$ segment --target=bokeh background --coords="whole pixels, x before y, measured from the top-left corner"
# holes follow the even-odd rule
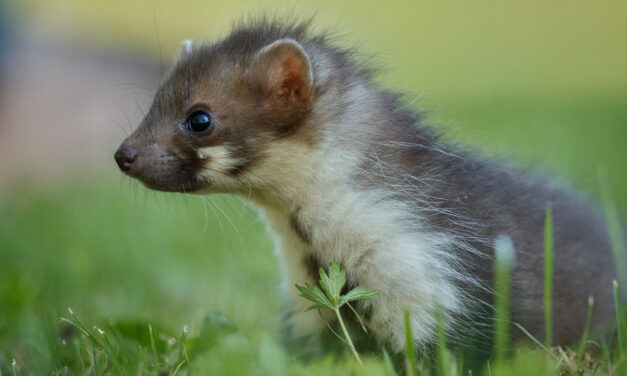
[[[553,175],[596,201],[599,195],[599,170],[609,183],[620,214],[627,210],[627,3],[623,1],[533,1],[529,2],[463,1],[246,1],[72,0],[0,1],[0,370],[7,371],[13,358],[26,373],[47,374],[75,361],[65,347],[62,318],[70,307],[88,323],[152,323],[164,332],[178,333],[183,325],[189,325],[191,335],[196,335],[205,313],[221,312],[253,342],[276,337],[281,303],[278,266],[272,255],[272,241],[254,208],[226,195],[204,198],[152,192],[122,177],[113,161],[112,152],[141,119],[160,80],[171,65],[183,39],[212,40],[226,34],[234,21],[261,14],[282,15],[288,20],[315,16],[315,29],[333,31],[339,44],[357,47],[384,68],[378,78],[384,86],[406,93],[407,105],[427,112],[428,120],[444,130],[449,141]],[[203,360],[218,370],[222,359]],[[246,361],[235,362],[238,367],[249,367]]]

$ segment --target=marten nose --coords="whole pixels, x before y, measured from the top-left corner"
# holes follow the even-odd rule
[[[124,171],[128,171],[133,163],[137,158],[137,153],[125,147],[121,147],[116,150],[114,157],[120,169]]]

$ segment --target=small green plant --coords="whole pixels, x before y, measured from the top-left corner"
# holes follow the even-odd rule
[[[332,262],[328,269],[328,275],[323,268],[319,268],[320,282],[321,290],[318,286],[307,283],[303,286],[296,284],[296,288],[300,291],[302,297],[314,303],[314,304],[306,309],[309,310],[327,308],[333,310],[335,313],[344,336],[344,340],[351,350],[357,361],[361,364],[361,360],[352,342],[342,318],[339,310],[343,305],[355,300],[365,300],[373,298],[381,292],[377,290],[369,290],[367,286],[359,286],[342,295],[341,292],[346,280],[346,272],[344,268],[340,268],[339,264]]]

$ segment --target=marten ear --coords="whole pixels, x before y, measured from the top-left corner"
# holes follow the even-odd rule
[[[189,40],[184,40],[181,42],[181,46],[179,52],[179,53],[175,59],[175,62],[191,54],[194,48],[194,44],[193,41]]]
[[[266,103],[278,110],[308,109],[311,105],[313,97],[313,74],[310,62],[306,53],[299,43],[291,39],[281,39],[261,49],[256,56],[252,68],[252,78],[257,90],[261,91]]]

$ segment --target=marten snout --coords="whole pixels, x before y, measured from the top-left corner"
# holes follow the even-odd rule
[[[189,192],[196,191],[208,185],[211,181],[198,176],[204,160],[190,155],[185,155],[169,151],[157,143],[144,144],[140,138],[132,136],[123,142],[114,154],[115,160],[121,171],[127,175],[137,179],[150,188],[165,191]]]
[[[120,146],[116,151],[114,155],[115,160],[119,167],[122,171],[127,172],[130,170],[132,164],[134,163],[138,156],[136,152],[126,147]]]

